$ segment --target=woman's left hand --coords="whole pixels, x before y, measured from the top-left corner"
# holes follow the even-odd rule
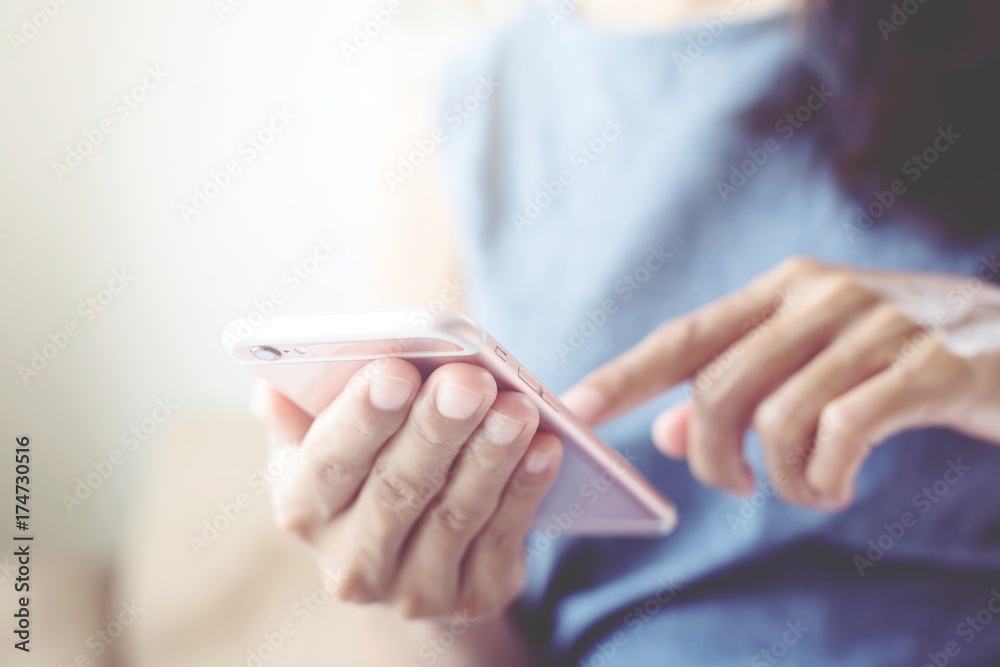
[[[695,478],[741,495],[753,491],[756,481],[742,457],[743,433],[752,426],[761,439],[767,468],[778,494],[790,502],[833,511],[851,503],[858,471],[872,448],[895,433],[912,428],[943,426],[1000,444],[1000,288],[987,282],[1000,272],[995,258],[984,258],[978,277],[862,270],[797,258],[788,260],[735,293],[660,326],[629,351],[588,375],[563,397],[569,406],[590,424],[608,420],[686,380],[692,380],[691,399],[662,413],[652,426],[653,442],[668,456],[687,459]]]

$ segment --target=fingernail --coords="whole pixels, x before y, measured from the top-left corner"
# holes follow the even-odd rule
[[[540,473],[546,469],[552,459],[552,454],[548,452],[536,452],[538,451],[529,453],[529,454],[525,464],[526,471],[531,474],[536,474]]]
[[[410,382],[401,378],[385,376],[373,378],[369,385],[369,397],[371,402],[376,408],[388,411],[397,410],[403,406],[413,393],[414,385]]]
[[[593,387],[584,386],[572,389],[562,396],[561,400],[567,407],[583,421],[590,422],[597,418],[603,409],[605,402],[603,394]]]
[[[500,445],[507,445],[513,442],[524,429],[525,423],[502,414],[492,409],[484,420],[483,429],[492,443]]]
[[[443,416],[457,420],[468,419],[478,410],[484,401],[484,396],[454,382],[444,381],[439,386],[436,393],[436,408]]]

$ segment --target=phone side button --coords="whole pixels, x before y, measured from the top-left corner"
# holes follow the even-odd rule
[[[523,367],[518,367],[518,377],[530,388],[537,393],[541,394],[542,390],[540,382],[536,379]]]
[[[549,392],[547,390],[543,390],[541,394],[542,398],[554,409],[558,412],[560,409],[559,403],[558,399]]]

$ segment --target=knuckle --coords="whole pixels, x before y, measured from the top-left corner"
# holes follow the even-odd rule
[[[669,323],[662,328],[660,333],[661,337],[666,342],[677,346],[681,349],[692,349],[697,346],[704,337],[704,328],[700,318],[688,315]]]
[[[340,560],[340,585],[336,591],[350,601],[360,603],[385,601],[385,587],[388,582],[386,563],[382,555],[385,551],[378,539],[366,539],[363,533],[352,539],[341,539]]]
[[[389,457],[382,457],[376,465],[373,472],[375,478],[374,491],[376,502],[381,508],[390,508],[396,511],[413,506],[420,496],[420,482],[414,479],[395,465]]]
[[[448,534],[459,536],[467,535],[475,531],[479,526],[482,514],[473,508],[459,506],[448,502],[441,502],[436,504],[432,511],[433,520]]]
[[[274,522],[278,529],[283,532],[302,540],[307,540],[311,532],[311,523],[308,517],[302,512],[297,510],[276,508],[274,515]]]
[[[939,385],[948,383],[965,370],[965,365],[962,359],[955,355],[937,335],[929,334],[929,338],[920,355],[919,359],[921,368],[920,373],[923,377],[923,384]],[[910,379],[917,380],[916,371]]]
[[[467,446],[463,447],[456,456],[453,468],[457,468],[461,466],[472,466],[479,470],[488,471],[496,469],[499,463],[503,461],[503,456],[495,451],[489,451],[495,448],[485,447],[475,440],[469,442]]]
[[[720,467],[714,464],[708,457],[696,456],[691,456],[689,462],[690,470],[694,477],[704,484],[718,488],[725,487],[727,481]]]
[[[821,265],[815,260],[809,257],[802,255],[794,255],[785,259],[777,265],[775,270],[778,275],[791,277],[816,271]]]
[[[348,420],[348,427],[357,440],[364,441],[376,441],[384,438],[382,424],[386,423],[384,419],[379,419],[365,411],[353,419]]]
[[[520,532],[508,526],[491,526],[480,536],[481,547],[492,553],[517,553],[520,561],[520,554],[523,542],[523,534]]]
[[[821,286],[817,288],[816,301],[817,307],[825,307],[832,303],[850,303],[857,300],[866,300],[874,297],[868,289],[860,284],[851,273],[844,271],[836,271],[828,275]]]
[[[440,615],[440,610],[439,606],[431,602],[423,595],[411,593],[407,593],[398,597],[391,605],[398,615],[406,619],[413,620],[431,618]]]
[[[844,408],[839,403],[833,402],[825,407],[821,413],[820,419],[821,427],[820,434],[815,440],[813,446],[814,454],[826,457],[832,456],[839,450],[843,448],[841,443],[853,441],[857,436],[857,426],[846,413]]]
[[[841,399],[834,399],[822,408],[819,415],[815,440],[812,444],[816,447],[833,441],[840,437],[848,427],[850,417],[846,406]]]
[[[974,359],[957,356],[941,341],[935,337],[926,346],[912,364],[905,364],[899,367],[899,386],[901,391],[905,391],[914,404],[914,409],[919,407],[929,415],[934,410],[956,405],[960,400],[961,392],[956,392],[954,388],[965,386],[969,379],[976,375]]]
[[[780,460],[783,469],[800,470],[802,460],[808,456],[811,450],[810,435],[810,427],[803,417],[805,413],[801,407],[788,400],[779,398],[766,400],[756,410],[753,417],[753,426],[765,447],[773,449]]]
[[[356,564],[351,564],[344,568],[341,584],[335,590],[333,594],[342,601],[360,604],[367,604],[378,601],[380,597],[378,592],[364,568]]]
[[[904,355],[900,355],[899,359],[894,361],[892,368],[898,375],[898,386],[914,388],[926,383],[930,364],[927,354],[926,348],[919,350],[916,354],[908,358]]]
[[[314,467],[318,478],[325,484],[336,486],[340,486],[360,479],[363,475],[362,469],[357,465],[340,459],[332,458],[326,459],[317,459],[314,463]]]
[[[821,429],[825,430],[825,437],[817,439],[817,445],[828,443],[849,436],[856,427],[856,421],[845,404],[838,400],[834,400],[824,406],[820,414]]]
[[[703,387],[702,391],[696,393],[693,400],[696,416],[716,424],[729,424],[733,419],[735,412],[732,408],[734,404],[734,391],[730,382],[724,376],[719,376],[713,380],[710,376],[700,374],[696,385]]]
[[[891,358],[884,349],[880,349],[878,345],[860,344],[851,345],[832,345],[820,353],[827,362],[841,373],[854,377],[868,377],[884,368]]]
[[[774,446],[781,446],[787,444],[787,439],[793,428],[792,411],[786,404],[773,400],[767,400],[756,409],[753,418],[753,426],[764,443]]]
[[[914,324],[913,318],[904,313],[896,304],[888,301],[883,301],[876,306],[873,312],[874,317],[884,329],[891,330],[901,325]]]
[[[335,425],[330,421],[333,417],[331,413],[324,412],[314,422],[305,438],[302,451],[308,459],[316,460],[325,456],[329,456],[338,451],[340,427]]]

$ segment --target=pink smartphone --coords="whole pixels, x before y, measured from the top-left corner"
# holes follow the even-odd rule
[[[264,318],[253,323],[243,318],[229,324],[223,332],[223,343],[230,355],[259,375],[314,417],[332,402],[358,370],[375,359],[389,357],[404,358],[419,368],[425,377],[440,365],[455,362],[473,363],[490,371],[501,389],[520,391],[530,397],[539,409],[541,427],[562,437],[565,454],[556,480],[540,506],[535,518],[535,529],[545,531],[550,537],[562,534],[638,536],[668,535],[678,522],[675,507],[615,450],[604,442],[569,410],[503,347],[472,319],[451,310],[419,308]]]

